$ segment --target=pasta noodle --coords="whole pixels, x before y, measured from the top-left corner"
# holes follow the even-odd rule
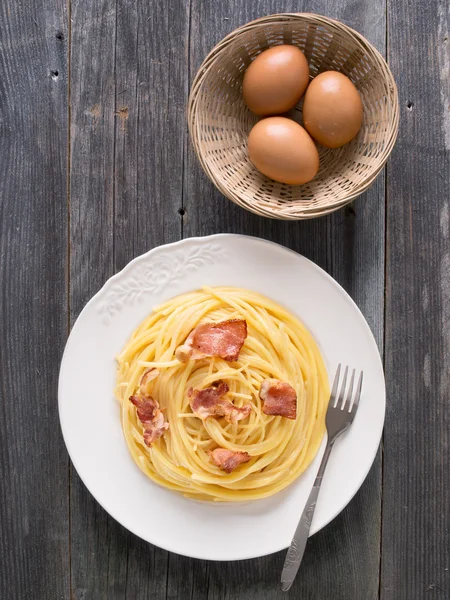
[[[325,431],[324,419],[329,395],[328,378],[321,354],[311,334],[299,320],[279,305],[258,293],[236,288],[205,288],[176,297],[156,308],[136,329],[118,359],[116,395],[121,405],[121,420],[126,443],[135,462],[150,479],[165,487],[202,500],[239,501],[267,497],[287,487],[308,467],[318,450]],[[175,357],[176,349],[199,323],[224,321],[231,319],[246,319],[248,334],[237,361],[229,363],[217,356],[181,363]],[[251,403],[250,416],[235,423],[219,418],[200,419],[192,412],[187,392],[190,387],[201,390],[219,381],[227,382],[229,389],[227,397],[237,408]],[[152,382],[152,395],[158,402],[170,428],[150,448],[144,443],[143,427],[129,398],[136,393],[143,372],[156,366],[161,374]],[[297,395],[297,417],[293,419],[265,414],[259,394],[261,382],[269,377],[290,383]],[[224,472],[211,461],[208,451],[218,447],[248,453],[251,458],[230,473]]]

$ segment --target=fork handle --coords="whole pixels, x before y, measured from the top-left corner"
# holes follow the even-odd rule
[[[281,577],[281,590],[288,591],[293,583],[297,573],[303,557],[318,497],[323,476],[334,442],[334,440],[327,442],[325,450],[314,484],[307,501],[290,546],[287,553]]]

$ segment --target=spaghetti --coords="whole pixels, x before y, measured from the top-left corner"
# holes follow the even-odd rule
[[[123,432],[130,452],[135,462],[150,479],[165,487],[202,500],[239,501],[267,497],[287,487],[309,466],[319,447],[325,431],[324,419],[329,393],[327,373],[319,350],[312,336],[301,322],[278,304],[259,294],[238,288],[205,288],[173,298],[157,308],[138,327],[119,356],[116,395],[120,403]],[[248,329],[248,334],[236,360],[230,363],[219,357],[203,357],[183,363],[176,358],[176,351],[200,323],[245,319]],[[250,405],[244,419],[234,420],[223,418],[201,418],[192,411],[188,390],[204,390],[225,381],[226,398],[238,409]],[[169,427],[150,447],[145,443],[143,426],[134,402],[143,374],[158,369],[158,376],[151,381],[151,394],[156,400]],[[266,414],[260,394],[262,383],[268,380],[287,382],[295,390],[297,401],[295,418]],[[219,448],[241,457],[246,452],[250,458],[229,472],[220,469],[214,460],[214,451]]]

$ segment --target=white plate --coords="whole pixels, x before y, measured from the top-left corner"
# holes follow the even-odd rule
[[[380,440],[385,414],[385,386],[382,365],[374,338],[364,318],[350,297],[331,277],[309,260],[279,245],[255,238],[237,235],[222,234],[203,238],[192,238],[157,248],[137,258],[105,284],[86,306],[75,323],[64,352],[59,379],[59,413],[64,439],[75,468],[91,493],[110,515],[136,535],[162,548],[191,557],[215,560],[236,560],[262,556],[288,547],[313,482],[323,448],[306,473],[287,489],[267,499],[240,504],[208,503],[191,500],[161,487],[146,478],[130,457],[122,433],[118,406],[113,396],[115,377],[115,356],[120,352],[131,333],[153,307],[174,296],[207,285],[244,287],[264,294],[283,305],[303,320],[316,339],[323,354],[330,378],[339,362],[364,370],[364,387],[359,409],[352,427],[335,445],[323,482],[311,530],[312,535],[330,522],[348,503],[362,484],[375,457]]]

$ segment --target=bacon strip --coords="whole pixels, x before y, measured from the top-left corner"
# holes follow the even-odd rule
[[[145,371],[140,381],[139,390],[139,394],[131,396],[129,400],[136,408],[137,415],[143,426],[144,430],[143,436],[145,444],[149,447],[169,429],[169,423],[165,422],[164,416],[159,407],[159,403],[150,395],[149,386],[150,382],[159,375],[159,370],[154,368]]]
[[[245,319],[233,319],[216,323],[204,323],[199,325],[191,331],[184,344],[177,349],[176,353],[176,357],[179,361],[184,363],[191,359],[195,360],[207,357],[216,356],[222,358],[230,363],[237,360],[241,349],[247,336],[247,324]]]
[[[197,390],[189,388],[188,393],[191,409],[199,418],[204,419],[211,417],[224,417],[228,422],[235,423],[247,417],[251,411],[251,405],[248,404],[242,407],[236,407],[228,400],[224,398],[229,390],[229,386],[223,382],[217,382],[217,384],[202,390]]]
[[[139,419],[144,427],[144,431],[143,435],[145,444],[149,447],[169,429],[169,423],[165,422],[163,414],[159,408],[158,402],[151,397],[143,398],[139,396],[135,395],[128,398],[137,409],[137,414]]]
[[[215,448],[217,449],[208,452],[212,462],[227,473],[231,473],[240,464],[248,462],[251,458],[247,452],[238,451],[234,451],[222,448]]]
[[[138,395],[134,395],[129,398],[130,402],[137,408],[137,414],[139,419],[142,423],[151,422],[154,417],[155,411],[159,409],[158,402],[153,399],[152,397],[142,398]]]
[[[145,397],[150,396],[150,392],[149,385],[151,381],[158,377],[160,373],[157,368],[148,368],[144,373],[141,378],[139,388],[141,395]]]
[[[283,382],[277,379],[267,379],[262,382],[259,395],[264,404],[262,409],[265,414],[270,415],[276,415],[292,419],[296,419],[297,407],[297,396],[295,390],[289,383]]]
[[[144,424],[144,433],[143,435],[145,444],[149,447],[169,429],[169,423],[165,421],[163,413],[158,409],[155,412],[153,421],[149,425],[149,423]]]

